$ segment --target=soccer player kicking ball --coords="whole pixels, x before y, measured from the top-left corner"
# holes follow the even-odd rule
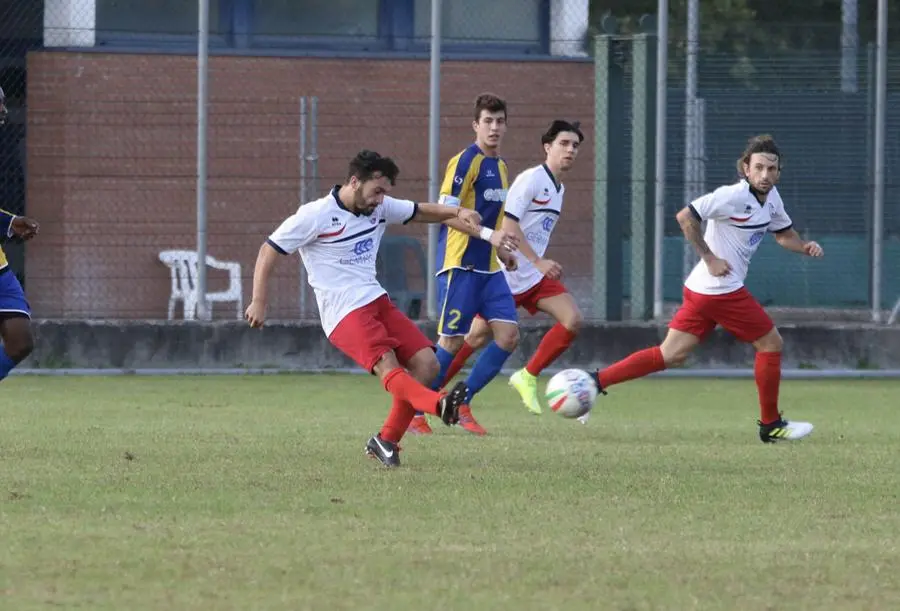
[[[278,256],[299,251],[317,300],[323,330],[331,343],[365,369],[379,376],[385,389],[393,395],[393,406],[380,432],[367,441],[366,453],[389,467],[399,467],[399,443],[417,409],[435,415],[448,425],[458,423],[460,407],[466,399],[468,389],[462,381],[448,393],[437,392],[428,388],[440,371],[433,344],[391,301],[376,277],[376,259],[381,240],[388,224],[405,224],[412,221],[428,223],[454,220],[478,232],[480,216],[473,210],[395,199],[387,195],[396,181],[399,170],[393,160],[370,151],[362,151],[350,162],[347,182],[334,187],[325,197],[301,206],[274,231],[260,249],[255,267],[252,300],[244,314],[251,327],[261,327],[265,322],[269,279]]]
[[[546,334],[526,366],[512,375],[509,382],[518,392],[527,408],[535,414],[543,413],[537,390],[537,376],[568,348],[578,333],[583,317],[574,299],[561,281],[562,268],[558,262],[543,257],[561,213],[565,188],[561,179],[572,168],[584,137],[577,122],[554,120],[541,139],[546,158],[543,164],[527,169],[515,178],[507,197],[502,228],[519,238],[518,269],[504,269],[504,274],[513,294],[515,304],[533,315],[540,311],[550,314],[557,322]],[[490,337],[490,327],[480,317],[475,322],[446,374],[444,382],[451,380],[461,369],[471,354],[485,344]]]
[[[496,376],[518,343],[519,336],[516,309],[510,289],[501,272],[500,261],[515,269],[516,259],[512,254],[518,242],[500,227],[508,188],[508,170],[505,162],[498,154],[507,126],[507,107],[505,101],[492,94],[481,94],[475,100],[472,126],[476,141],[449,161],[441,190],[441,201],[444,205],[477,211],[483,219],[484,229],[476,231],[453,220],[446,222],[439,235],[437,263],[440,311],[437,356],[441,369],[433,387],[441,388],[447,370],[462,345],[476,315],[488,320],[494,339],[480,355],[466,381],[469,392],[464,406],[460,408],[460,426],[478,436],[487,432],[473,417],[470,407],[472,398]],[[428,434],[432,431],[421,413],[411,424],[412,432]]]
[[[804,241],[794,229],[776,187],[780,175],[781,155],[771,136],[758,136],[749,140],[747,147],[736,166],[742,179],[735,184],[721,187],[695,200],[677,214],[677,219],[687,240],[693,245],[701,258],[685,282],[683,292],[683,303],[669,324],[669,332],[660,346],[639,351],[595,374],[600,392],[614,385],[682,364],[693,349],[719,325],[756,349],[755,374],[760,406],[759,437],[765,443],[804,438],[813,431],[812,423],[783,420],[778,404],[781,373],[782,338],[770,318],[743,284],[751,258],[767,232],[774,233],[777,243],[786,249],[813,257],[823,257],[824,251],[815,241]],[[703,220],[708,222],[705,235],[700,232]]]
[[[0,349],[0,380],[5,379],[14,368],[26,358],[33,351],[34,341],[30,321],[31,311],[22,287],[9,265],[4,252],[0,248],[0,338],[2,342]],[[39,227],[38,223],[32,219],[0,209],[0,234],[6,238],[17,237],[27,241],[33,238],[38,233]],[[5,125],[8,113],[5,103],[5,94],[0,87],[0,127]]]

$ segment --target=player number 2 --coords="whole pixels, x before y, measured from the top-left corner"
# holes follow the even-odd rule
[[[448,329],[454,332],[458,327],[459,322],[462,314],[460,310],[456,309],[452,309],[448,312],[449,318],[447,325]]]

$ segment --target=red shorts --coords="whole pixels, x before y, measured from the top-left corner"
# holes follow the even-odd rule
[[[543,277],[540,282],[524,292],[514,296],[516,306],[524,308],[529,314],[534,315],[539,311],[537,305],[540,300],[557,296],[568,292],[564,284],[560,281]]]
[[[416,353],[427,348],[433,349],[434,345],[415,324],[394,305],[386,294],[373,301],[347,314],[334,329],[329,337],[329,341],[337,348],[367,371],[371,372],[384,354],[394,351],[401,365],[405,366]]]
[[[702,341],[714,330],[717,324],[721,326],[743,342],[751,343],[761,338],[774,328],[774,323],[759,303],[744,286],[728,294],[707,295],[694,292],[685,287],[683,291],[683,303],[669,324],[670,328],[695,335]]]

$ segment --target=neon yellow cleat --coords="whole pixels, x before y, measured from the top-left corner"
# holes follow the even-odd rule
[[[513,387],[519,394],[524,404],[532,413],[540,415],[543,411],[538,397],[537,386],[537,378],[523,368],[512,375],[509,380],[509,385]]]

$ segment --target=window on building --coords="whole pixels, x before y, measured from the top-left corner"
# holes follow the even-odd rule
[[[198,31],[198,2],[194,0],[96,0],[96,30],[100,39],[131,38],[139,38],[149,36],[196,36]],[[219,0],[209,0],[209,30],[211,35],[216,35],[222,32]]]
[[[508,45],[517,47],[539,45],[542,37],[540,24],[547,18],[541,15],[544,2],[540,0],[454,0],[442,2],[442,44],[453,45]],[[431,37],[431,0],[414,0],[414,36],[418,42],[426,42]]]
[[[278,38],[297,37],[318,39],[329,38],[352,42],[369,42],[378,40],[379,30],[380,2],[375,0],[253,0],[252,32],[255,38],[278,37]]]

